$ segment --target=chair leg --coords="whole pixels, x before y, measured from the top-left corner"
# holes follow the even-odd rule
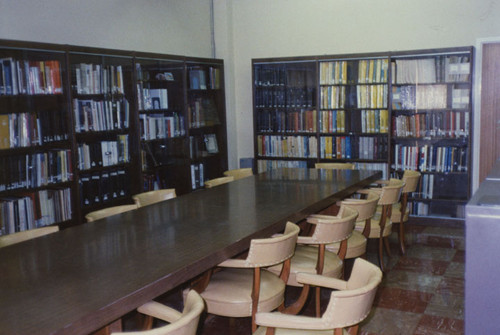
[[[378,241],[379,247],[378,245],[379,261],[379,265],[382,272],[385,272],[383,257],[383,238],[379,238]]]
[[[321,317],[321,287],[317,286],[315,289],[315,308],[316,316],[317,318]]]
[[[391,250],[390,252],[390,247],[388,237],[383,237],[384,245],[387,253],[389,257],[392,257]]]
[[[399,235],[398,233],[400,247],[401,253],[404,255],[406,251],[405,244],[405,237],[404,228],[404,224],[403,220],[401,220],[399,226]]]

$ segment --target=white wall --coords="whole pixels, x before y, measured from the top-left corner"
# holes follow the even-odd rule
[[[237,137],[228,139],[233,141],[237,140],[237,153],[229,157],[253,157],[253,141],[251,63],[253,58],[352,53],[420,49],[475,45],[477,38],[500,35],[500,5],[499,1],[481,0],[421,0],[417,1],[403,0],[307,0],[216,0],[232,2],[232,25],[234,68],[234,106],[228,106],[228,110],[234,110]],[[228,162],[233,167],[237,166],[238,160]],[[221,15],[229,15],[226,11]],[[225,55],[217,55],[225,59]]]
[[[211,57],[210,28],[210,9],[208,0],[44,0],[40,1],[30,0],[0,0],[0,38],[9,39],[89,46],[116,49],[156,52],[171,54],[204,57]]]

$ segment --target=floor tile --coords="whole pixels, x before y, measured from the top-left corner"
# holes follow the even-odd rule
[[[370,314],[367,319],[360,324],[360,328],[359,335],[404,335],[413,334],[422,316],[422,314],[406,312],[383,308],[375,308]]]
[[[464,320],[464,305],[465,300],[463,295],[447,294],[435,293],[432,298],[428,304],[424,314],[429,315]]]
[[[408,249],[406,253],[406,257],[409,257],[426,259],[442,261],[451,261],[455,255],[456,251],[455,249],[436,247],[428,246],[417,244]]]
[[[451,262],[446,270],[444,274],[444,276],[449,277],[460,278],[463,280],[465,272],[465,263],[453,262]]]
[[[431,334],[435,335],[462,334],[464,333],[464,322],[461,320],[452,319],[448,318],[444,318],[433,316],[425,315],[421,318],[414,335],[426,335]]]
[[[464,296],[464,278],[443,277],[443,279],[439,285],[436,290],[436,293],[442,294],[459,295]]]
[[[466,263],[465,262],[465,251],[463,250],[457,250],[455,255],[452,260],[454,262]]]
[[[415,291],[422,292],[433,293],[440,284],[442,280],[442,276],[437,276],[414,272],[394,270],[394,268],[385,275],[383,283],[384,287],[398,288],[409,291]]]
[[[416,313],[423,313],[427,306],[433,295],[429,293],[415,291],[411,291],[398,288],[386,287],[380,287],[374,302],[374,306],[385,308],[402,311]]]
[[[393,270],[407,271],[423,273],[435,275],[443,275],[449,266],[449,262],[416,258],[406,257],[401,257],[399,261],[393,268]]]

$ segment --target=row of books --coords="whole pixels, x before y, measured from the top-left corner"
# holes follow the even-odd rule
[[[203,90],[208,89],[220,89],[220,80],[221,72],[219,68],[215,67],[210,67],[206,70],[202,68],[189,68],[189,79],[190,89],[199,89]]]
[[[220,124],[220,123],[215,102],[212,98],[196,97],[191,102],[188,106],[188,110],[189,124],[190,128],[198,128],[207,126],[211,126]]]
[[[290,86],[299,87],[314,86],[315,78],[315,65],[312,63],[306,63],[302,64],[296,64],[292,67],[288,67],[284,64],[260,65],[255,66],[254,77],[254,82],[256,87]]]
[[[161,89],[157,89],[143,88],[143,83],[137,84],[138,100],[138,110],[152,110],[167,109],[169,108],[168,99],[168,90],[165,88]]]
[[[393,116],[392,121],[393,136],[400,137],[415,137],[419,138],[426,137],[434,137],[436,136],[454,138],[469,136],[469,112],[439,111],[432,111],[427,113],[420,113],[412,115],[405,115]]]
[[[75,120],[75,132],[102,131],[125,129],[129,128],[129,120],[130,106],[127,100],[125,98],[116,100],[115,99],[107,100],[89,100],[73,99],[73,108]]]
[[[180,116],[176,113],[171,113],[170,115],[160,114],[140,114],[139,117],[141,136],[141,140],[152,140],[184,136],[185,134],[185,122],[184,116]]]
[[[274,110],[266,110],[268,109],[257,112],[257,130],[260,132],[316,132],[317,128],[317,110],[312,110],[302,109],[290,111],[285,111],[276,109]]]
[[[424,172],[467,172],[468,168],[467,147],[445,146],[424,145],[422,146],[410,146],[399,144],[394,145],[394,163],[392,167],[397,170],[403,170],[407,169],[418,170]]]
[[[199,188],[203,188],[204,186],[205,177],[204,170],[204,164],[202,163],[199,163],[195,164],[191,164],[190,166],[191,176],[191,180],[192,190],[195,190]]]
[[[411,195],[414,197],[424,199],[433,199],[434,187],[434,181],[435,175],[433,174],[423,174],[420,179],[416,191]]]
[[[400,84],[413,83],[431,83],[454,82],[465,82],[469,80],[470,76],[470,58],[466,55],[441,55],[430,58],[412,59],[396,59],[393,70],[393,82]]]
[[[355,86],[322,86],[320,90],[321,108],[326,109],[353,108],[387,108],[387,85],[359,85]]]
[[[195,159],[199,158],[204,157],[210,154],[215,154],[219,152],[219,150],[216,135],[212,133],[210,134],[206,134],[202,136],[189,136],[189,155],[190,159]]]
[[[16,148],[34,146],[55,141],[62,141],[68,139],[68,134],[63,111],[43,111],[35,113],[22,113],[0,114],[0,149]]]
[[[447,85],[436,84],[438,85],[412,86],[413,85],[404,86],[393,86],[392,103],[393,109],[403,110],[410,109],[442,109],[447,108]]]
[[[124,82],[122,66],[80,63],[73,65],[74,74],[73,81],[74,88],[77,94],[124,94]]]
[[[72,218],[71,201],[71,193],[68,187],[63,189],[50,189],[27,193],[19,196],[4,197],[0,198],[0,235],[10,234],[41,227],[68,220]]]
[[[60,94],[63,92],[60,65],[59,61],[55,60],[38,61],[30,60],[18,60],[11,58],[4,58],[0,60],[0,95],[11,95],[26,94],[30,95],[41,94]]]
[[[130,194],[130,190],[129,188],[130,182],[128,179],[126,171],[122,169],[115,170],[108,170],[100,172],[96,172],[91,174],[82,174],[79,180],[81,203],[82,206],[87,206],[101,204],[116,199],[124,197]]]
[[[319,123],[321,132],[324,133],[343,133],[347,132],[362,133],[388,133],[388,110],[371,109],[369,110],[358,110],[346,111],[342,109],[337,110],[321,110]]]
[[[307,162],[305,161],[290,161],[270,160],[258,160],[257,162],[257,166],[259,173],[275,170],[281,168],[307,168]]]
[[[265,135],[258,135],[257,140],[258,144],[258,155],[264,157],[285,157],[308,158],[317,158],[318,143],[317,138],[313,136],[287,136]]]
[[[51,184],[66,182],[72,180],[73,175],[72,170],[71,155],[71,151],[67,149],[53,149],[43,153],[10,156],[6,159],[0,160],[0,170],[2,173],[0,176],[0,191],[20,189],[35,188],[45,186]]]
[[[323,85],[348,84],[365,83],[376,83],[387,82],[388,72],[388,59],[369,59],[365,60],[344,60],[329,62],[320,62],[320,84]]]
[[[387,159],[388,151],[388,139],[384,137],[345,136],[321,136],[320,141],[320,158],[325,159]]]
[[[106,167],[129,162],[129,150],[128,137],[127,133],[122,135],[118,135],[116,141],[103,141],[90,143],[90,144],[84,143],[78,144],[78,166],[79,170],[87,170],[96,167]]]
[[[263,87],[255,89],[255,106],[258,108],[307,108],[315,105],[316,91],[314,87],[292,87],[277,86],[273,87]]]
[[[411,213],[412,215],[423,216],[428,216],[429,214],[429,203],[419,202],[415,202],[414,200],[411,205]]]
[[[138,81],[175,81],[173,70],[179,69],[179,67],[164,67],[158,64],[153,64],[152,66],[146,65],[143,66],[141,63],[136,63],[136,76]]]

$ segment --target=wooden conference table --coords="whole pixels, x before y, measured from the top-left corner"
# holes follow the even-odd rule
[[[0,249],[0,334],[10,335],[19,334],[87,334],[113,322],[142,304],[193,278],[223,261],[244,251],[252,238],[266,237],[283,229],[287,220],[297,222],[310,214],[321,210],[381,177],[379,171],[292,169],[280,169],[239,180],[213,188],[187,194],[174,199],[108,218],[74,227],[46,236]]]

